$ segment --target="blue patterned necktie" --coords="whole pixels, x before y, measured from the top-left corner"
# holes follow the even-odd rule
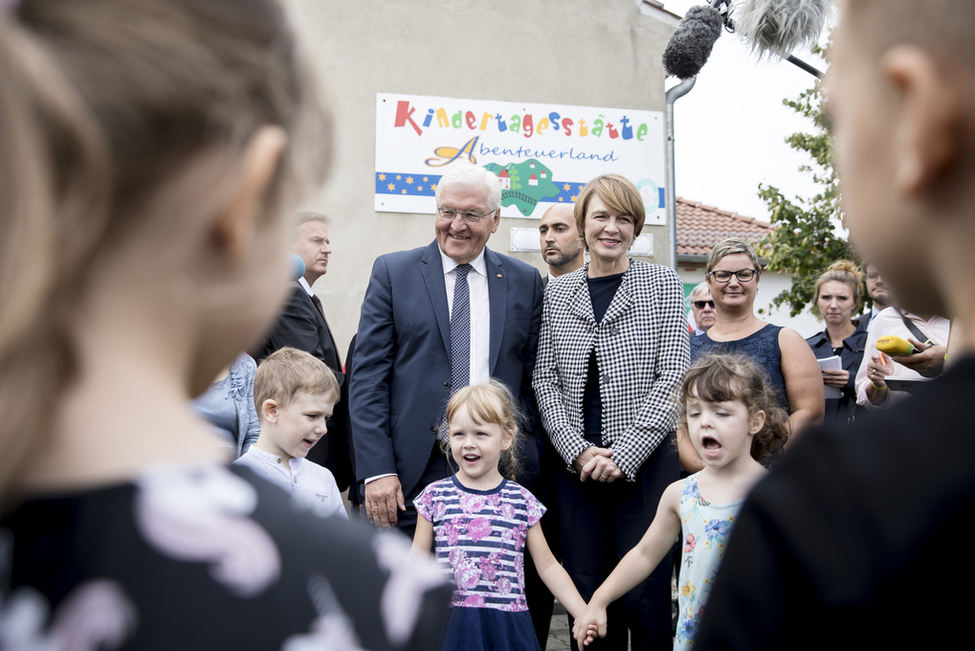
[[[470,383],[470,297],[469,286],[467,278],[472,266],[466,263],[457,266],[450,325],[451,384],[450,389],[451,396],[457,391]],[[445,420],[441,429],[441,436],[446,439],[448,430]]]

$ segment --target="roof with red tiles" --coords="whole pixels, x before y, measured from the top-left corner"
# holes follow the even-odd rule
[[[713,246],[719,242],[732,237],[742,238],[756,245],[771,229],[770,224],[726,210],[677,197],[676,202],[677,242],[677,255],[704,256],[709,255]]]

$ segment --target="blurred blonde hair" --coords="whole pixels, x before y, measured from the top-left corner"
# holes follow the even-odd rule
[[[326,117],[283,6],[275,0],[24,0],[0,13],[0,205],[4,205],[0,251],[0,495],[32,451],[42,448],[64,389],[77,377],[77,361],[70,335],[71,307],[83,294],[96,258],[123,245],[134,233],[150,233],[173,252],[189,230],[199,229],[205,210],[238,183],[237,158],[260,128],[277,125],[290,135],[266,203],[267,216],[280,210],[308,180],[322,178],[329,158]],[[206,196],[186,197],[187,179],[202,177],[216,181]]]

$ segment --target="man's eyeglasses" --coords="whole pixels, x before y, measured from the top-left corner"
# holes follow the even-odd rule
[[[495,213],[495,211],[489,211],[483,214],[468,211],[466,212],[461,212],[448,208],[438,208],[438,213],[441,219],[445,221],[453,221],[456,216],[460,215],[466,224],[473,226],[478,224],[481,219]]]
[[[752,280],[758,273],[755,269],[746,269],[733,272],[723,270],[713,271],[708,274],[713,277],[716,282],[723,283],[727,283],[731,280],[732,276],[736,277],[739,282],[746,283]]]
[[[701,300],[699,301],[693,301],[692,303],[697,309],[702,310],[707,306],[714,309],[714,304],[713,300]]]

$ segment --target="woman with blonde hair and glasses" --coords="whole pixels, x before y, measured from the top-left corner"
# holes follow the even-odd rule
[[[344,521],[319,517],[247,469],[229,468],[226,448],[188,405],[235,356],[264,332],[287,294],[289,219],[298,191],[323,179],[330,139],[317,90],[284,7],[275,0],[3,0],[0,11],[0,374],[0,647],[23,649],[433,649],[449,594],[436,567],[407,558],[407,542],[354,529]]]
[[[816,358],[802,336],[790,328],[773,325],[755,316],[754,305],[762,268],[757,254],[749,243],[736,237],[722,241],[714,246],[705,266],[706,280],[715,306],[716,322],[704,335],[691,338],[690,343],[692,360],[708,352],[740,352],[751,356],[766,372],[771,385],[778,395],[780,404],[789,414],[788,422],[790,439],[811,426],[822,424],[824,412],[824,392],[821,372]],[[701,460],[685,437],[679,437],[681,463],[688,471],[696,472],[703,468]]]

